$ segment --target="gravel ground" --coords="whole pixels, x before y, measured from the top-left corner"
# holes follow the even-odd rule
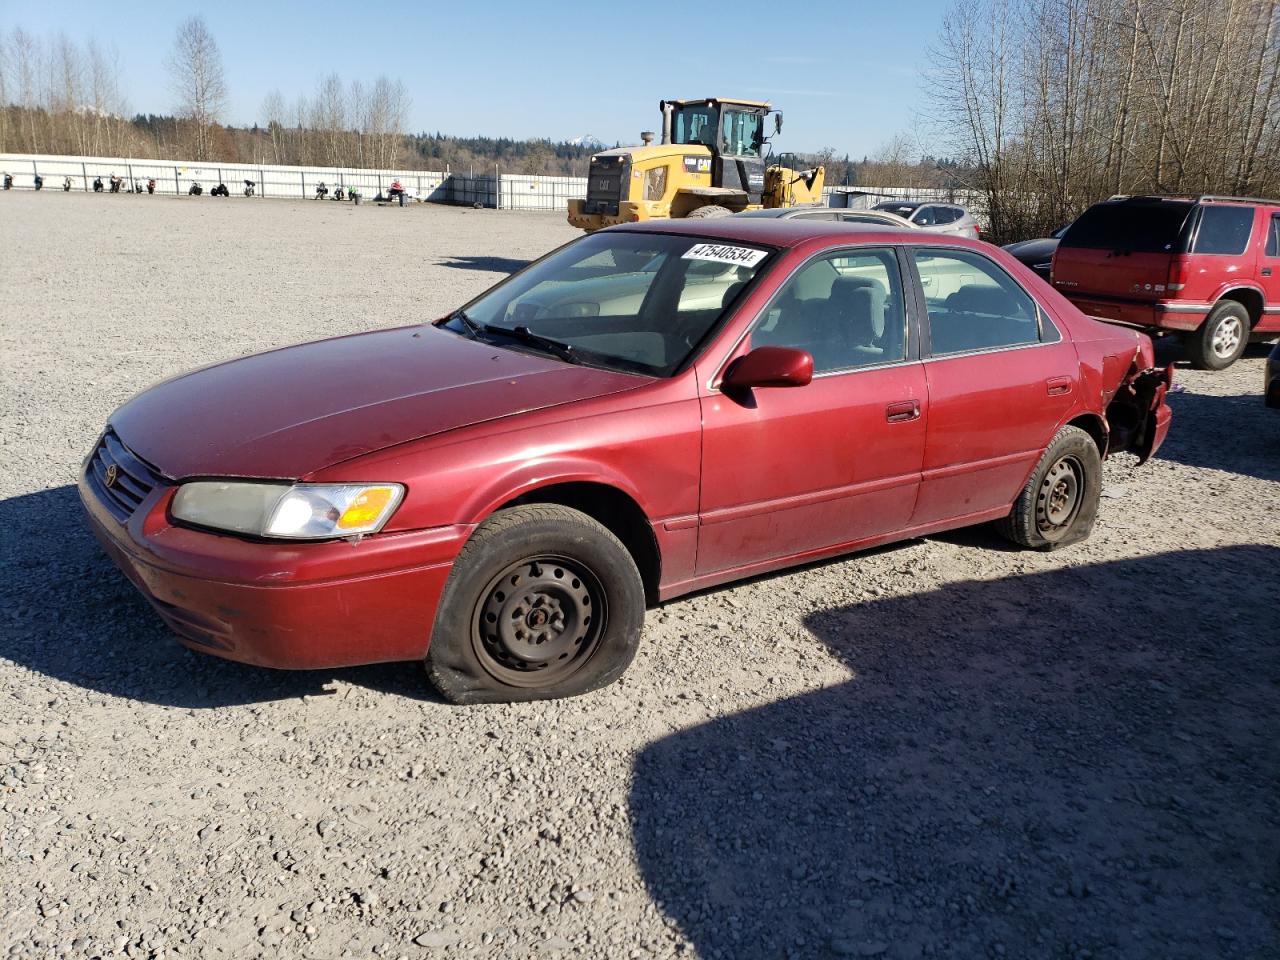
[[[1261,348],[1221,375],[1181,370],[1172,435],[1157,461],[1136,470],[1128,457],[1108,463],[1101,517],[1090,542],[1051,556],[1014,551],[982,529],[897,546],[687,598],[650,613],[642,653],[622,683],[576,701],[457,709],[439,702],[412,663],[304,675],[251,669],[182,650],[104,558],[82,524],[72,484],[79,462],[114,405],[151,382],[195,365],[291,342],[436,316],[518,264],[575,235],[558,217],[455,209],[16,193],[1,195],[0,524],[9,597],[0,614],[0,943],[9,957],[724,957],[1280,957],[1280,416],[1260,405]]]

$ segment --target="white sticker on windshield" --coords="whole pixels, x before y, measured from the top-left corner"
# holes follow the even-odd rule
[[[767,255],[766,251],[743,247],[712,243],[700,243],[694,245],[683,255],[683,259],[694,259],[720,262],[747,267],[755,266]]]

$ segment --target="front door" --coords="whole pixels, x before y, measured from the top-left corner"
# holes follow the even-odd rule
[[[806,350],[814,357],[815,379],[804,387],[758,388],[746,396],[729,396],[714,388],[703,395],[703,464],[697,568],[699,575],[735,570],[871,538],[907,526],[918,491],[928,413],[925,373],[911,341],[899,257],[894,248],[855,248],[821,255],[797,270],[756,320],[743,347],[785,346]]]
[[[1259,281],[1265,293],[1264,311],[1255,330],[1262,332],[1271,332],[1280,331],[1280,213],[1271,213],[1266,220],[1267,232],[1263,254],[1259,261]]]

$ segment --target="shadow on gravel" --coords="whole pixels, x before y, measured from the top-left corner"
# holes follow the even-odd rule
[[[4,531],[0,560],[10,586],[0,619],[0,656],[35,672],[110,695],[184,708],[208,708],[326,694],[325,684],[334,679],[419,700],[439,700],[419,666],[409,662],[327,671],[277,671],[238,664],[183,649],[136,590],[107,558],[85,524],[75,486],[68,486],[0,501],[0,530]]]
[[[1168,437],[1156,455],[1157,459],[1280,482],[1280,411],[1264,407],[1259,379],[1259,393],[1231,396],[1220,396],[1187,392],[1172,394],[1168,400],[1174,416]],[[1223,424],[1231,424],[1229,432],[1223,433]]]
[[[636,759],[630,805],[638,863],[655,900],[704,956],[743,960],[845,956],[921,957],[1184,958],[1275,956],[1280,918],[1280,630],[1275,611],[1276,547],[1251,546],[1173,553],[987,582],[962,582],[931,592],[817,612],[806,624],[853,672],[848,682],[683,731],[651,744]]]
[[[491,256],[463,256],[451,255],[449,259],[438,261],[442,266],[466,270],[512,274],[525,267],[533,261]]]

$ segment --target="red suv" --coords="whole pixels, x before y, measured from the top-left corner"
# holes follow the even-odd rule
[[[1183,336],[1189,360],[1200,369],[1224,369],[1240,357],[1250,339],[1268,339],[1280,332],[1280,201],[1214,196],[1186,197],[1118,197],[1092,206],[1067,229],[1052,260],[1052,284],[1086,314],[1147,328],[1179,332]]]

